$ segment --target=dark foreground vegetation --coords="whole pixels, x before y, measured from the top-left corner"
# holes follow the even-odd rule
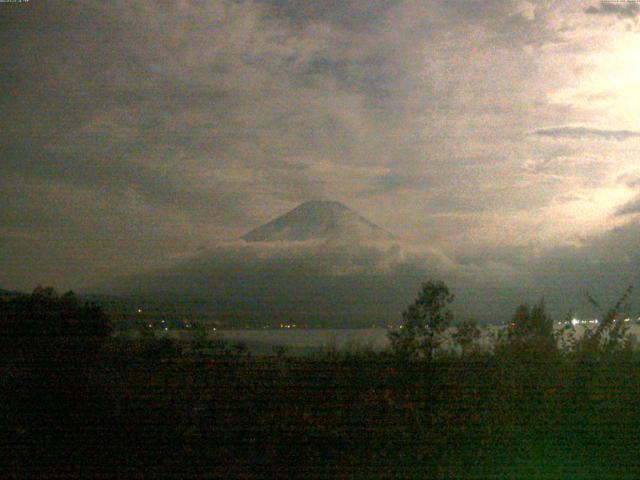
[[[204,337],[189,344],[156,339],[151,332],[135,341],[110,338],[108,320],[97,307],[80,304],[71,293],[58,298],[52,290],[38,289],[33,295],[0,301],[2,336],[0,419],[4,475],[15,478],[82,476],[98,477],[367,478],[638,478],[640,471],[640,354],[619,315],[627,296],[603,316],[599,326],[578,339],[570,330],[560,337],[541,305],[519,307],[511,324],[488,349],[478,348],[476,326],[468,322],[457,326],[458,351],[440,349],[439,337],[453,319],[447,307],[453,299],[444,284],[428,282],[404,315],[403,329],[392,335],[392,352],[329,352],[316,358],[290,358],[282,347],[267,357],[253,357],[242,344],[211,343]]]

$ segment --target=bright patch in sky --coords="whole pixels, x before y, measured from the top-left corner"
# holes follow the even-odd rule
[[[630,129],[634,130],[640,128],[640,34],[636,32],[614,32],[602,45],[598,45],[596,51],[579,58],[583,64],[576,67],[580,72],[570,85],[550,95],[552,101],[565,104],[591,113],[593,122],[600,128]]]

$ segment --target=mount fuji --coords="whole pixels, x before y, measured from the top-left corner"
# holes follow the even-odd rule
[[[395,239],[393,235],[369,221],[339,202],[326,200],[311,200],[303,203],[287,213],[245,234],[242,239],[249,242],[278,241],[303,241],[317,239],[353,241],[391,241]]]
[[[148,299],[174,299],[183,305],[176,312],[198,305],[197,311],[204,317],[230,327],[278,325],[284,321],[312,327],[355,327],[387,324],[398,319],[403,308],[408,304],[426,273],[424,268],[404,260],[403,252],[396,237],[337,201],[314,200],[305,202],[281,216],[250,231],[236,241],[218,245],[172,267],[118,279],[100,289],[100,293],[116,294]]]

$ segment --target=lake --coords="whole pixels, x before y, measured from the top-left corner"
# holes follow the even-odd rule
[[[317,353],[329,349],[348,351],[355,351],[361,349],[380,351],[389,347],[389,341],[387,335],[387,329],[381,328],[355,329],[269,329],[209,330],[208,338],[212,340],[221,339],[232,345],[238,342],[244,342],[252,353],[259,355],[272,354],[274,346],[285,346],[288,354],[297,355],[307,355]],[[178,340],[192,340],[195,332],[187,330],[170,330],[166,332],[161,331],[157,332],[158,338],[166,337]],[[496,335],[502,327],[496,326],[491,326],[483,329],[479,343],[484,347],[490,346]],[[628,332],[640,337],[640,325],[631,324]],[[140,334],[134,330],[118,334],[122,337],[135,338]],[[455,330],[451,329],[445,335],[445,346],[452,346],[450,334]],[[585,327],[577,326],[576,331],[579,336],[584,332]]]

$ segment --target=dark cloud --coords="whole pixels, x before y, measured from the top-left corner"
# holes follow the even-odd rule
[[[555,138],[582,139],[580,138],[600,138],[610,140],[614,140],[623,141],[632,138],[640,137],[640,132],[628,130],[620,130],[602,129],[586,127],[576,127],[567,126],[563,127],[551,127],[536,130],[534,133],[539,136]]]
[[[640,274],[636,266],[640,260],[640,223],[635,220],[600,234],[585,237],[580,247],[566,247],[553,249],[530,264],[532,282],[539,291],[545,291],[545,297],[552,298],[557,310],[567,311],[571,309],[584,312],[589,310],[585,294],[587,290],[601,300],[605,307],[613,305],[628,285],[640,286]]]
[[[397,192],[406,189],[414,189],[424,187],[424,179],[413,177],[409,175],[393,172],[389,172],[384,175],[377,177],[371,189],[363,193],[367,195],[374,195],[383,194],[391,192]]]
[[[590,6],[584,10],[585,13],[591,15],[614,16],[623,19],[636,18],[640,13],[640,4],[634,0],[620,1],[613,0],[609,1],[602,1],[599,6]]]
[[[617,181],[629,187],[634,188],[640,188],[640,171],[635,171],[627,172],[617,177]]]
[[[294,25],[303,26],[316,22],[328,22],[348,29],[374,29],[381,26],[384,19],[384,13],[394,6],[400,4],[399,0],[372,0],[365,2],[357,0],[328,0],[321,2],[310,2],[303,0],[267,0],[263,2],[269,5],[273,15],[290,20]]]
[[[591,293],[606,309],[614,304],[629,285],[640,286],[640,274],[636,266],[640,260],[640,223],[636,220],[601,233],[577,238],[575,244],[556,247],[549,247],[539,250],[529,246],[507,247],[459,258],[460,263],[467,274],[457,278],[455,284],[462,294],[457,297],[478,298],[488,286],[496,298],[502,301],[485,310],[503,320],[521,302],[532,303],[544,298],[548,311],[557,319],[563,319],[569,311],[580,317],[601,315],[589,304],[586,293]],[[634,299],[633,312],[639,312]]]
[[[621,207],[616,211],[616,215],[620,216],[636,214],[640,213],[640,196],[637,197]]]

